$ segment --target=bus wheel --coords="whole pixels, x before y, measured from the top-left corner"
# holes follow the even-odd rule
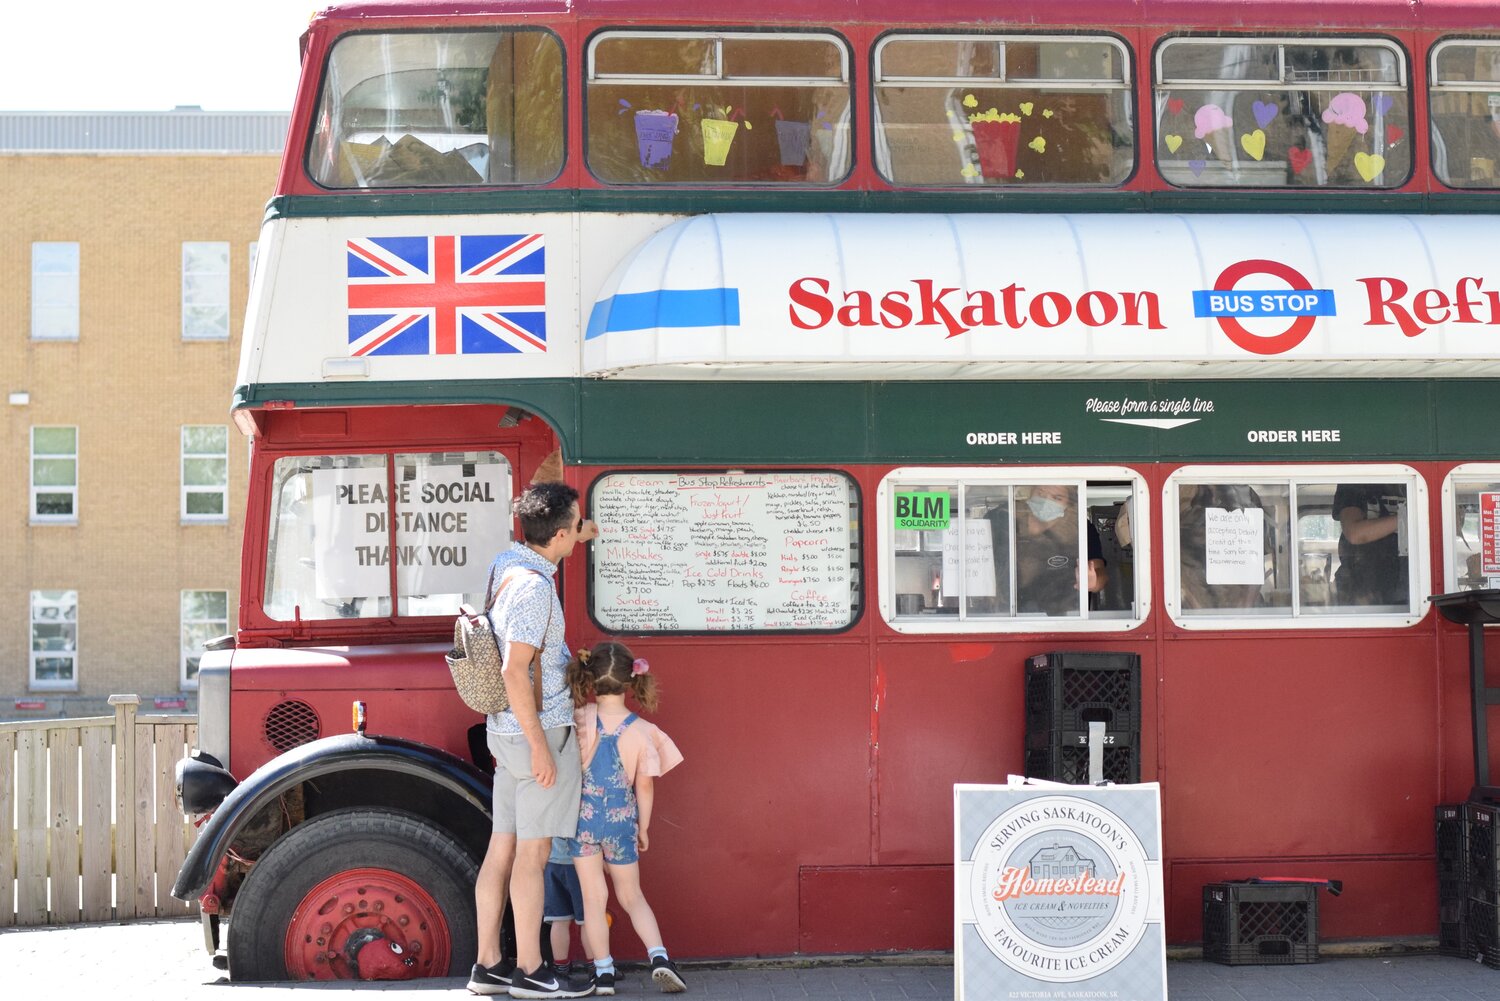
[[[269,848],[252,867],[234,901],[230,916],[227,948],[231,978],[238,981],[291,980],[391,980],[466,975],[474,959],[476,934],[473,891],[478,868],[469,852],[450,835],[416,816],[385,810],[352,810],[330,813],[297,826]]]

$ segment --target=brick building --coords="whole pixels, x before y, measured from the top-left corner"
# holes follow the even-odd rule
[[[197,651],[203,639],[230,631],[235,618],[248,445],[228,415],[259,222],[274,180],[287,125],[286,114],[177,111],[158,113],[0,113],[0,368],[0,388],[7,396],[0,428],[0,719],[90,715],[106,712],[110,693],[139,693],[146,707],[195,709]]]

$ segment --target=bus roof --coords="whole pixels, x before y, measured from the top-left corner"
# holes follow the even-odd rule
[[[850,0],[830,9],[825,24],[861,23],[883,25],[1005,24],[1127,28],[1136,25],[1206,25],[1224,29],[1276,27],[1409,30],[1414,28],[1463,27],[1489,31],[1498,28],[1491,0],[1322,0],[1311,18],[1305,0],[1016,0],[1002,4],[930,0],[916,6],[908,0]],[[484,0],[366,0],[327,8],[313,20],[362,22],[375,18],[410,19],[499,16],[654,22],[809,24],[806,0]]]

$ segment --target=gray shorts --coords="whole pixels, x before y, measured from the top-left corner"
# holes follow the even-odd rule
[[[494,833],[514,833],[519,840],[558,837],[571,838],[575,836],[581,795],[581,769],[579,748],[572,725],[544,730],[544,735],[556,766],[556,780],[550,789],[541,787],[532,776],[530,747],[524,735],[501,735],[487,733],[488,747],[497,764],[492,801]]]

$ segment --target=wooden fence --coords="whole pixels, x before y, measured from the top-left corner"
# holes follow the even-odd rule
[[[194,914],[197,906],[172,899],[169,891],[195,833],[191,819],[180,813],[175,801],[175,765],[196,742],[197,722],[194,716],[140,714],[138,696],[111,696],[116,715],[96,718],[0,722],[0,927],[47,925]]]

